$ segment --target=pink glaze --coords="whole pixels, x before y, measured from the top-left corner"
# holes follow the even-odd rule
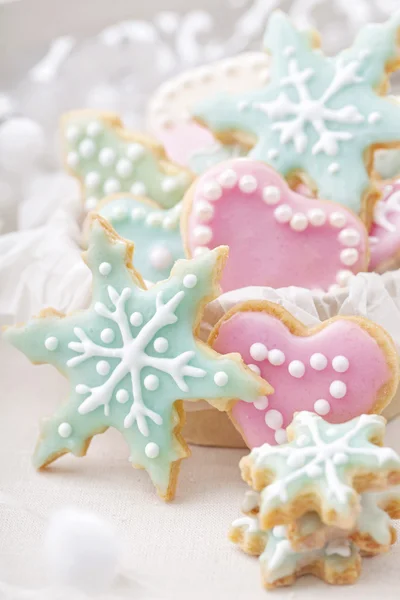
[[[285,429],[290,423],[296,411],[306,410],[321,413],[328,422],[337,423],[344,422],[361,414],[373,411],[381,386],[390,381],[392,376],[385,355],[375,340],[362,327],[346,319],[335,320],[316,333],[308,337],[300,337],[292,334],[279,319],[265,312],[244,312],[235,314],[221,325],[218,336],[213,345],[219,353],[240,352],[245,363],[258,366],[261,375],[274,387],[274,393],[268,397],[268,407],[262,406],[263,398],[258,410],[255,405],[240,401],[233,407],[232,416],[242,432],[249,447],[256,447],[265,443],[275,444],[285,442]],[[251,356],[250,349],[254,343],[263,343],[269,353],[268,358],[257,360]],[[300,361],[304,366],[304,374],[298,378],[289,373],[289,364],[293,361]],[[280,365],[272,365],[269,359],[274,348],[284,353],[284,362]],[[315,359],[321,368],[324,357],[327,361],[326,367],[318,371],[310,365],[310,357],[318,353],[324,356]],[[330,387],[335,380],[347,386],[339,385],[339,395],[344,394],[341,398],[331,396]],[[335,357],[345,357],[348,362],[348,369],[343,372],[343,358],[331,364]],[[296,365],[297,374],[301,373],[301,365]],[[333,368],[333,364],[342,368],[342,372]],[[269,420],[272,427],[265,423]]]
[[[292,191],[282,177],[267,165],[247,158],[236,158],[213,167],[199,178],[193,194],[186,232],[186,242],[192,256],[223,244],[230,246],[230,255],[222,277],[222,290],[227,291],[251,285],[268,286],[276,288],[295,285],[312,289],[328,290],[333,284],[345,285],[353,274],[366,269],[368,241],[366,229],[360,219],[348,210],[334,203],[312,198]]]
[[[383,190],[383,198],[377,204],[375,208],[374,219],[370,234],[370,246],[371,258],[369,266],[369,271],[378,270],[380,266],[386,263],[398,253],[400,252],[400,179],[390,184],[384,185]]]
[[[184,166],[188,166],[191,158],[193,154],[199,151],[215,145],[216,141],[212,134],[207,130],[191,120],[187,122],[174,124],[167,128],[160,128],[157,132],[157,136],[163,145],[170,159]]]

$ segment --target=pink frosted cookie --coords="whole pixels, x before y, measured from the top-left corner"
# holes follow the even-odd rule
[[[191,120],[191,113],[193,108],[197,103],[222,92],[230,94],[238,93],[244,89],[253,90],[260,88],[267,82],[269,71],[269,58],[266,53],[258,52],[249,52],[191,70],[172,79],[161,85],[151,98],[147,114],[147,122],[149,130],[162,142],[170,158],[186,166],[190,164],[190,158],[198,151],[215,145],[216,141],[212,133],[203,127]]]
[[[293,285],[314,289],[327,290],[337,285],[344,286],[354,274],[367,269],[368,261],[368,241],[367,232],[361,220],[349,210],[335,203],[312,198],[291,190],[283,178],[266,164],[250,159],[236,158],[212,167],[194,183],[185,196],[183,214],[183,233],[185,248],[189,256],[194,256],[225,243],[230,247],[229,259],[221,281],[223,292],[247,286],[269,286],[277,288]]]
[[[230,416],[249,447],[258,447],[265,443],[278,444],[286,441],[285,428],[291,423],[294,413],[305,410],[315,412],[331,423],[342,423],[364,413],[380,413],[392,399],[397,387],[399,372],[396,350],[392,339],[381,327],[362,317],[337,317],[326,321],[316,328],[308,330],[288,312],[278,305],[267,302],[249,302],[234,307],[216,325],[210,336],[209,344],[221,353],[239,352],[247,365],[272,385],[274,394],[260,398],[252,404],[238,402],[233,408]]]
[[[371,255],[369,267],[369,271],[374,271],[383,272],[398,265],[400,252],[400,179],[399,179],[383,186],[383,198],[376,203],[374,213],[373,222],[370,233],[370,249]]]

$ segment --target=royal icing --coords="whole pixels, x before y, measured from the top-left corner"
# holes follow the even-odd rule
[[[379,270],[396,263],[396,258],[400,251],[400,179],[383,186],[383,198],[377,202],[374,208],[374,216],[369,238],[370,248],[370,258],[369,271]]]
[[[270,167],[260,162],[244,158],[238,158],[220,164],[212,168],[199,178],[185,198],[184,223],[183,233],[188,250],[193,256],[222,244],[230,245],[230,252],[227,265],[221,281],[223,292],[254,285],[278,288],[293,285],[314,289],[328,290],[331,286],[346,285],[351,277],[361,270],[366,270],[368,262],[368,241],[366,228],[358,217],[339,205],[308,197],[291,190],[283,178]]]
[[[101,198],[120,192],[129,192],[135,195],[148,197],[155,201],[163,208],[170,208],[182,199],[184,192],[190,184],[192,177],[188,171],[167,161],[163,149],[151,140],[143,136],[125,131],[117,116],[94,111],[77,111],[64,115],[62,129],[65,161],[69,172],[81,181],[86,210],[94,210]]]
[[[302,171],[315,182],[320,197],[337,202],[367,217],[369,209],[367,205],[370,178],[363,158],[372,145],[400,144],[400,106],[378,94],[386,75],[386,68],[396,66],[398,33],[400,26],[400,12],[383,24],[366,26],[362,29],[351,47],[332,58],[324,56],[309,33],[297,30],[282,12],[276,11],[270,18],[263,44],[271,54],[270,81],[262,90],[245,91],[235,95],[220,94],[195,106],[194,116],[218,135],[225,136],[230,133],[232,137],[241,140],[245,136],[255,138],[255,144],[249,156],[269,163],[285,177],[296,171]]]
[[[196,329],[202,304],[216,293],[215,281],[222,266],[226,249],[219,249],[193,261],[178,261],[173,268],[169,279],[146,289],[140,276],[131,266],[132,248],[127,241],[119,238],[98,215],[92,218],[86,261],[93,274],[93,297],[90,308],[65,317],[52,311],[46,311],[25,326],[9,328],[5,334],[6,338],[36,363],[51,363],[68,378],[70,385],[69,400],[44,423],[34,457],[36,467],[45,466],[66,452],[81,456],[85,453],[91,438],[111,426],[119,430],[129,446],[131,463],[146,469],[161,496],[167,499],[173,497],[176,477],[176,462],[188,455],[187,448],[180,435],[182,409],[176,401],[202,398],[221,409],[227,409],[236,395],[252,402],[261,394],[269,391],[269,386],[240,363],[237,358],[222,357],[197,340]],[[57,345],[53,342],[49,350],[49,338],[57,340]]]
[[[130,196],[122,195],[101,205],[98,210],[99,214],[106,218],[121,237],[134,242],[135,250],[135,266],[145,280],[155,283],[167,278],[172,267],[176,260],[184,257],[183,244],[179,227],[182,203],[178,203],[173,209],[163,210],[148,201]]]
[[[231,416],[250,447],[256,447],[266,442],[273,444],[285,441],[285,429],[292,420],[294,413],[300,410],[309,410],[324,416],[331,423],[341,423],[365,412],[380,412],[393,397],[397,385],[398,369],[395,349],[389,336],[382,329],[369,329],[369,321],[362,319],[336,318],[326,322],[314,330],[309,331],[296,321],[282,308],[267,302],[263,303],[257,302],[254,307],[248,303],[226,315],[216,326],[210,337],[210,343],[220,353],[239,352],[246,364],[256,364],[262,377],[271,383],[275,392],[263,401],[252,404],[237,403],[232,409]]]

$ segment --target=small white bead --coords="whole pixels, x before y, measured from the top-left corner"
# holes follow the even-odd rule
[[[79,145],[79,153],[82,157],[87,158],[89,158],[93,156],[95,152],[96,148],[95,144],[94,143],[91,139],[84,139]]]
[[[267,157],[271,160],[273,160],[279,156],[279,153],[277,149],[269,149],[267,153]]]
[[[214,374],[214,383],[219,387],[223,387],[227,384],[229,379],[227,373],[221,371]]]
[[[276,431],[274,436],[277,444],[283,444],[287,442],[287,434],[285,429],[281,428]]]
[[[141,207],[137,207],[131,210],[131,219],[134,221],[140,220],[145,217],[146,213],[145,209]]]
[[[348,463],[349,461],[349,457],[343,452],[338,452],[334,454],[333,459],[332,459],[334,464],[340,466],[338,465],[343,465]]]
[[[121,404],[122,404],[126,403],[129,399],[129,393],[124,389],[119,389],[116,394],[116,400]]]
[[[288,370],[290,374],[291,375],[296,378],[302,378],[305,372],[305,367],[304,363],[298,360],[295,360],[290,362],[288,366]]]
[[[127,217],[128,213],[127,208],[126,208],[122,206],[118,205],[112,210],[112,214],[111,217],[113,221],[119,221],[123,220]]]
[[[210,242],[212,238],[212,231],[210,227],[203,225],[199,225],[194,228],[193,232],[193,236],[196,243],[202,245],[206,244]]]
[[[195,206],[195,213],[198,219],[203,222],[207,222],[207,221],[211,220],[214,214],[214,208],[209,202],[203,201],[199,201]]]
[[[321,353],[314,353],[310,358],[310,364],[312,368],[318,371],[322,371],[323,370],[327,367],[328,361],[326,357],[326,356]]]
[[[131,143],[133,144],[129,144],[126,150],[127,155],[130,160],[135,161],[142,157],[144,155],[145,151],[144,147],[141,145],[137,143]]]
[[[108,195],[109,194],[113,194],[119,192],[121,188],[121,184],[118,180],[114,178],[110,178],[105,181],[103,187],[104,193]]]
[[[130,321],[131,325],[136,327],[140,326],[143,322],[143,315],[139,312],[133,312],[130,317]]]
[[[347,248],[343,250],[342,250],[340,254],[340,259],[343,264],[347,266],[351,266],[355,264],[358,260],[359,256],[357,249],[353,248]]]
[[[89,172],[85,177],[85,185],[90,189],[96,188],[100,182],[100,177],[99,173],[95,172]]]
[[[271,205],[275,205],[280,202],[281,197],[280,190],[275,186],[267,186],[265,187],[264,187],[262,192],[263,198],[266,204]]]
[[[332,366],[335,371],[341,373],[343,373],[347,371],[349,367],[349,361],[345,356],[339,355],[335,357],[334,357],[332,361]]]
[[[267,411],[265,415],[265,422],[271,429],[278,430],[282,428],[283,422],[283,417],[281,413],[277,410],[273,409]]]
[[[110,369],[110,366],[108,362],[104,360],[100,360],[102,361],[97,362],[96,366],[96,370],[99,375],[105,376],[109,373]]]
[[[208,199],[208,200],[215,201],[222,197],[222,189],[218,182],[214,181],[209,181],[204,184],[203,189],[203,193],[204,197]]]
[[[169,344],[167,339],[163,337],[159,337],[154,340],[153,346],[155,351],[159,353],[164,353],[167,351]]]
[[[254,192],[257,188],[257,181],[255,177],[251,175],[245,175],[240,178],[239,183],[239,189],[245,193],[250,193]]]
[[[160,448],[157,444],[153,442],[149,442],[145,447],[145,453],[147,457],[153,459],[158,457],[160,452]]]
[[[147,194],[147,189],[144,183],[142,182],[136,182],[131,186],[130,191],[131,193],[136,196],[146,196]]]
[[[165,177],[162,182],[161,185],[162,190],[167,193],[173,192],[179,188],[180,182],[178,178],[176,177]]]
[[[171,267],[174,261],[172,254],[167,246],[160,245],[156,245],[151,249],[149,257],[150,263],[155,270],[162,271]]]
[[[150,391],[155,391],[159,386],[159,378],[155,375],[151,374],[146,376],[143,383],[145,388]]]
[[[247,367],[255,373],[259,375],[261,374],[261,370],[260,369],[257,365],[253,364],[248,364]]]
[[[183,279],[183,286],[189,289],[193,288],[197,285],[198,279],[196,275],[194,274],[186,274]]]
[[[268,352],[268,359],[271,364],[275,366],[279,366],[282,365],[285,361],[285,355],[281,350],[277,349],[273,349]]]
[[[332,162],[328,167],[328,172],[331,174],[336,174],[340,169],[340,165],[336,162]]]
[[[110,274],[112,270],[112,267],[110,263],[106,262],[102,262],[99,266],[99,273],[104,276],[106,276]]]
[[[349,246],[351,247],[356,246],[360,243],[360,235],[358,231],[352,228],[346,228],[341,231],[338,236],[339,241],[344,245]]]
[[[217,178],[220,185],[224,188],[230,189],[234,187],[238,181],[238,177],[236,173],[233,169],[225,169],[227,170],[221,172]]]
[[[163,220],[163,215],[159,212],[154,212],[148,214],[145,220],[146,225],[147,225],[151,227],[156,227],[160,226]]]
[[[66,161],[68,166],[72,167],[70,168],[76,168],[79,163],[79,157],[78,153],[72,151],[67,154],[67,156]]]
[[[72,433],[72,428],[70,424],[66,422],[64,422],[60,424],[58,428],[58,432],[59,436],[65,439],[70,437]]]
[[[115,340],[115,335],[114,331],[110,328],[106,328],[101,331],[100,336],[101,340],[105,343],[110,343]]]
[[[343,213],[339,212],[332,212],[329,216],[329,220],[330,224],[334,227],[341,228],[346,224],[346,217]]]
[[[98,158],[99,162],[102,166],[107,167],[112,166],[116,159],[116,153],[113,148],[104,147],[100,152]]]
[[[301,213],[295,213],[291,219],[290,222],[290,227],[294,230],[299,232],[303,231],[307,228],[308,224],[308,221],[307,216]]]
[[[123,178],[127,178],[132,174],[133,168],[132,162],[128,159],[126,158],[122,158],[117,162],[116,167],[116,171],[119,176]]]
[[[337,273],[336,277],[336,281],[340,286],[344,286],[348,285],[350,280],[355,275],[349,270],[341,270]]]
[[[95,137],[99,135],[103,130],[103,127],[101,123],[97,121],[94,121],[89,123],[86,129],[86,133],[91,137]]]
[[[339,399],[343,398],[346,394],[347,390],[347,387],[345,383],[341,381],[337,380],[336,380],[331,383],[331,384],[329,389],[330,393],[333,398]]]
[[[250,350],[250,354],[253,359],[260,362],[260,361],[264,361],[267,357],[268,356],[268,352],[267,348],[264,344],[260,343],[255,343],[251,345]]]
[[[327,400],[323,399],[318,399],[314,404],[314,411],[318,414],[322,416],[323,416],[329,413],[331,408],[329,403]]]
[[[292,210],[290,206],[286,204],[285,204],[278,206],[274,211],[274,215],[276,220],[280,223],[287,223],[291,220],[292,216]]]
[[[46,339],[44,343],[46,349],[50,351],[55,351],[57,348],[59,343],[57,338],[55,336],[51,336],[47,338]]]
[[[307,213],[310,224],[316,227],[318,227],[324,225],[326,221],[326,213],[321,209],[315,208],[317,209],[312,209],[307,212],[309,213]]]
[[[71,125],[67,127],[66,131],[65,136],[68,141],[72,143],[76,141],[80,134],[80,130],[78,126],[74,125]]]
[[[269,402],[267,396],[259,396],[255,402],[254,400],[254,407],[258,410],[265,410],[268,406]]]

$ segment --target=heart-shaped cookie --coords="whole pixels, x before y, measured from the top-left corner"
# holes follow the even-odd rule
[[[283,178],[266,164],[246,158],[236,158],[211,168],[195,182],[185,195],[183,215],[183,236],[186,250],[189,256],[194,256],[225,243],[230,247],[229,259],[221,281],[223,292],[254,285],[278,288],[293,285],[314,289],[328,290],[331,286],[345,285],[354,274],[368,267],[368,244],[367,231],[359,218],[346,208],[331,202],[308,197],[291,190]]]
[[[371,256],[369,270],[374,271],[383,272],[398,265],[400,258],[400,179],[383,186],[383,198],[375,204],[373,223],[370,233],[370,244]]]
[[[380,413],[394,396],[398,384],[399,370],[396,350],[392,339],[381,327],[362,317],[337,317],[326,321],[316,328],[308,330],[283,308],[270,302],[250,301],[234,307],[216,325],[210,336],[209,342],[219,353],[239,352],[246,363],[272,385],[275,392],[267,397],[260,397],[254,404],[236,403],[231,412],[231,418],[249,447],[257,447],[267,442],[271,444],[282,443],[286,440],[285,428],[291,423],[294,413],[305,410],[315,412],[331,423],[342,423],[364,413]]]

